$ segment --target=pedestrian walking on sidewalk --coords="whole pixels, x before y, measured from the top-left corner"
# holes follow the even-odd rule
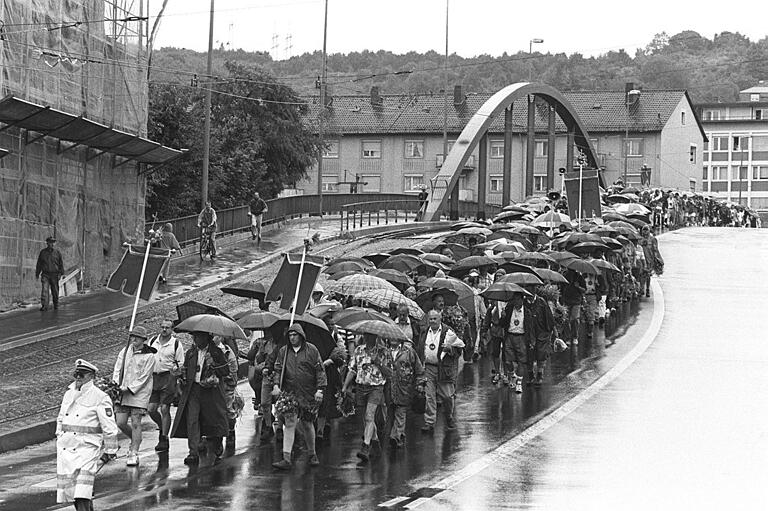
[[[156,350],[153,372],[153,381],[152,392],[148,407],[149,416],[157,425],[160,431],[158,443],[154,449],[159,452],[167,451],[169,447],[168,437],[171,425],[170,405],[177,400],[179,391],[177,379],[181,374],[181,368],[184,363],[184,349],[177,337],[173,335],[172,326],[172,321],[166,319],[161,322],[161,332],[150,340],[148,345]]]
[[[212,454],[217,457],[223,453],[222,438],[228,434],[227,410],[222,380],[230,374],[228,362],[223,352],[213,342],[213,337],[209,332],[192,332],[194,345],[186,353],[182,371],[183,391],[171,431],[172,438],[188,438],[189,455],[183,460],[186,465],[195,465],[199,463],[201,454]]]
[[[446,418],[446,427],[453,430],[456,426],[454,414],[456,383],[457,379],[459,358],[465,345],[463,341],[457,337],[456,333],[446,325],[442,323],[442,314],[437,310],[428,311],[428,328],[422,331],[416,349],[418,355],[424,366],[426,382],[426,408],[422,432],[429,434],[433,432],[437,416],[437,397],[441,399]]]
[[[393,372],[389,386],[389,400],[392,405],[388,407],[389,413],[388,421],[391,425],[389,438],[390,446],[396,449],[404,447],[405,443],[405,430],[407,410],[410,406],[419,385],[422,390],[425,383],[423,366],[410,341],[390,340],[390,348],[392,352]]]
[[[392,363],[391,352],[383,343],[379,343],[377,335],[365,333],[363,337],[363,344],[355,348],[348,365],[348,370],[342,390],[343,395],[351,393],[351,383],[355,382],[355,406],[356,412],[361,419],[363,434],[363,440],[360,451],[356,454],[363,462],[367,462],[373,449],[376,453],[380,452],[380,447],[377,427],[375,422],[377,410],[381,407],[385,418],[387,417],[384,393],[384,386],[392,375]]]
[[[41,284],[41,311],[48,310],[49,293],[51,297],[54,309],[58,309],[59,301],[59,282],[65,271],[64,268],[62,255],[54,246],[57,240],[53,237],[48,237],[46,240],[47,247],[41,250],[38,256],[36,267],[35,278],[40,278]]]
[[[121,393],[120,403],[116,407],[116,419],[117,425],[122,432],[131,439],[130,446],[126,462],[126,466],[136,466],[139,462],[138,454],[142,440],[142,434],[141,421],[147,411],[153,388],[153,373],[156,350],[146,345],[148,334],[142,326],[136,326],[129,334],[130,344],[121,350],[114,365],[113,379],[119,386]],[[130,417],[131,427],[127,426]]]
[[[74,381],[65,392],[57,419],[56,432],[57,464],[57,503],[74,503],[75,511],[92,511],[93,487],[96,474],[100,468],[99,463],[106,463],[115,458],[118,448],[118,428],[115,422],[112,401],[108,395],[93,384],[97,370],[96,366],[79,358],[75,363]]]
[[[262,237],[261,235],[263,216],[268,210],[268,207],[266,203],[260,196],[259,192],[254,192],[254,196],[249,206],[249,214],[251,217],[251,227],[252,239],[260,242]]]
[[[173,231],[173,225],[170,223],[166,223],[163,228],[160,240],[160,247],[169,250],[173,255],[173,251],[177,251],[180,256],[182,252],[180,245]],[[169,275],[170,256],[168,257],[162,267],[159,279],[161,283],[166,282]]]
[[[307,341],[301,324],[292,324],[288,330],[288,344],[283,346],[278,350],[274,369],[276,379],[273,389],[273,396],[279,396],[284,393],[293,397],[297,404],[297,409],[282,413],[277,417],[283,428],[283,458],[273,463],[273,467],[282,470],[289,470],[292,466],[291,459],[296,430],[300,428],[308,450],[310,466],[318,466],[320,462],[317,456],[315,446],[316,435],[313,422],[316,418],[318,408],[322,401],[327,382],[326,375],[319,352],[315,346]]]

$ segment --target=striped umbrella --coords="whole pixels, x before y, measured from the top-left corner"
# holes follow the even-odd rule
[[[525,272],[513,272],[505,275],[501,278],[500,282],[510,282],[519,285],[543,285],[544,281],[536,274],[529,273]]]
[[[377,269],[369,271],[369,275],[381,278],[391,283],[397,287],[400,286],[403,290],[410,286],[414,285],[413,280],[404,273],[394,269]]]
[[[409,315],[415,319],[420,320],[424,317],[424,313],[420,306],[414,301],[406,297],[400,293],[387,290],[369,290],[356,294],[354,298],[362,300],[376,307],[387,309],[390,303],[407,303],[409,310]]]
[[[363,320],[351,324],[345,329],[355,332],[365,334],[371,334],[386,339],[408,340],[408,338],[398,326],[379,320]]]
[[[336,293],[347,296],[352,296],[364,291],[372,289],[386,289],[399,293],[395,286],[383,279],[365,274],[356,274],[344,277],[336,281],[329,282],[326,287],[326,293]]]
[[[530,293],[518,285],[510,282],[496,282],[490,286],[480,294],[485,297],[492,300],[509,301],[516,294],[530,295]]]
[[[352,323],[365,320],[377,320],[391,323],[393,322],[389,317],[382,313],[369,308],[359,307],[349,307],[335,313],[333,317],[335,324],[341,328],[345,329]]]
[[[553,270],[541,268],[533,269],[536,273],[543,281],[556,284],[567,284],[568,280],[561,274]]]

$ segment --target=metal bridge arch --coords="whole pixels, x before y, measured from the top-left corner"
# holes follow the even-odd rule
[[[448,183],[445,192],[440,198],[433,192],[430,198],[424,220],[431,221],[439,220],[440,214],[453,189],[457,184],[462,169],[476,147],[496,118],[500,115],[518,99],[531,95],[543,99],[551,106],[566,125],[568,132],[574,134],[575,145],[586,154],[588,166],[597,168],[596,152],[589,139],[587,131],[572,105],[558,90],[548,85],[522,82],[510,85],[500,90],[487,100],[468,122],[445,159],[440,170],[433,180],[437,182],[442,181]]]

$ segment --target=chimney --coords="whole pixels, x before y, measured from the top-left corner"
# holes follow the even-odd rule
[[[370,97],[371,105],[375,107],[383,105],[383,100],[380,95],[378,86],[372,86],[370,92]]]
[[[454,106],[457,107],[463,106],[466,102],[466,98],[464,94],[462,85],[454,85],[454,91],[453,98]]]
[[[628,95],[629,92],[634,89],[634,83],[632,82],[626,82],[625,85],[625,95]]]

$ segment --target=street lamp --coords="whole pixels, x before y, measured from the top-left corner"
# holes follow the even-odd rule
[[[532,55],[532,45],[535,44],[539,44],[544,43],[544,40],[540,38],[534,38],[529,40],[529,57],[533,56]],[[530,62],[529,73],[529,82],[533,81],[532,80],[532,74],[533,66],[532,62]]]

